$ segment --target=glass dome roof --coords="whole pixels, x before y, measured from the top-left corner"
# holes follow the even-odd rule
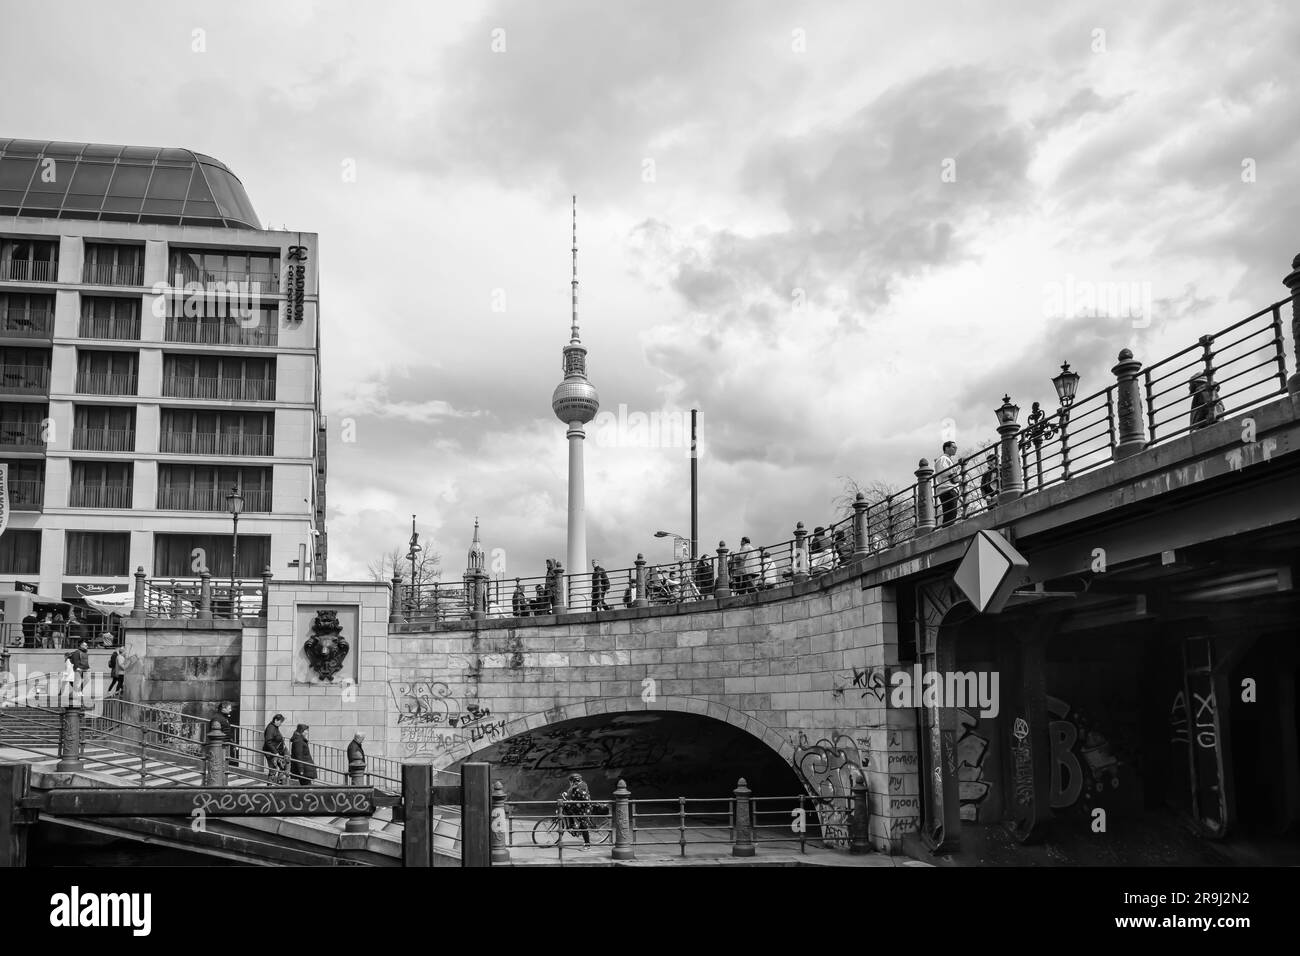
[[[186,149],[37,141],[0,138],[0,215],[260,229],[260,223],[240,181],[221,161]]]

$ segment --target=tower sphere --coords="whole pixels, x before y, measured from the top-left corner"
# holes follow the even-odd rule
[[[593,420],[599,409],[599,397],[596,388],[583,378],[567,378],[554,389],[552,400],[552,407],[555,414],[560,421],[566,424],[577,422],[585,424]]]

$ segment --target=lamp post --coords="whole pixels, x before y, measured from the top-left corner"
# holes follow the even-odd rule
[[[670,537],[674,539],[674,558],[680,561],[683,559],[679,553],[679,546],[685,543],[687,555],[691,553],[691,539],[683,535],[660,530],[655,532],[653,536],[657,538],[663,538]]]
[[[230,581],[231,618],[237,617],[236,608],[235,583],[238,554],[238,522],[244,502],[237,486],[233,486],[231,492],[226,498],[228,510],[232,517],[233,524],[232,547],[232,563]]]
[[[1044,441],[1050,441],[1060,432],[1062,445],[1062,479],[1069,479],[1069,466],[1067,436],[1066,432],[1070,408],[1074,401],[1080,376],[1071,370],[1067,362],[1062,364],[1062,371],[1051,380],[1058,395],[1059,406],[1055,414],[1049,417],[1041,408],[1039,402],[1033,402],[1027,420],[1027,424],[1020,437],[1022,453],[1027,457],[1028,443],[1032,442],[1035,451],[1037,487],[1041,489],[1043,482],[1041,448]]]
[[[418,541],[419,535],[416,529],[416,515],[412,514],[412,531],[409,546],[408,558],[411,564],[410,608],[413,612],[416,608],[417,593],[416,588],[416,568],[417,556],[422,552],[422,548]]]

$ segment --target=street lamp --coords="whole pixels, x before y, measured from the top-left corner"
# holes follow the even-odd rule
[[[1043,442],[1052,440],[1059,432],[1061,436],[1062,450],[1062,480],[1069,478],[1068,446],[1066,432],[1070,408],[1074,401],[1080,376],[1069,369],[1069,364],[1065,361],[1059,374],[1051,378],[1060,403],[1057,410],[1051,417],[1041,409],[1038,401],[1033,402],[1026,427],[1021,437],[1021,447],[1026,456],[1029,442],[1033,444],[1035,450],[1037,483],[1040,490],[1043,484],[1041,449]]]
[[[235,579],[238,556],[238,522],[244,502],[237,486],[232,486],[231,492],[226,498],[228,510],[232,517],[233,524],[232,547],[232,562],[230,582],[231,618],[236,617]]]
[[[679,546],[684,543],[686,546],[685,551],[688,556],[690,553],[690,547],[691,539],[683,535],[662,530],[654,532],[654,537],[659,538],[665,538],[670,537],[674,539],[674,557],[680,561],[684,559],[679,552]]]
[[[419,535],[416,529],[416,515],[412,514],[412,532],[409,544],[409,552],[407,556],[411,563],[410,606],[412,610],[416,610],[416,600],[417,596],[416,585],[416,568],[417,556],[422,552],[422,548],[418,542]]]

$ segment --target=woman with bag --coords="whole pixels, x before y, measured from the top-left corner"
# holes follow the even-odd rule
[[[317,778],[317,769],[310,752],[308,739],[306,735],[309,725],[299,723],[291,738],[290,745],[290,752],[291,758],[289,766],[290,774],[300,786],[308,786]]]

